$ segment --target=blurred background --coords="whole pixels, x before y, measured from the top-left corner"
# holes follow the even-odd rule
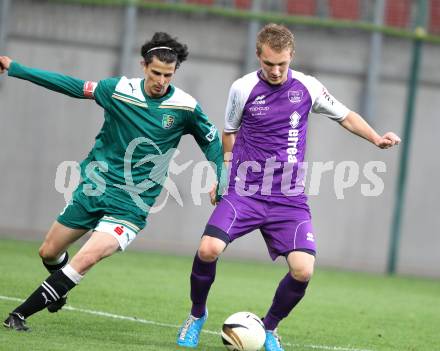
[[[190,57],[177,72],[174,83],[195,97],[218,128],[222,130],[225,105],[230,84],[242,75],[258,68],[255,53],[255,35],[266,22],[284,23],[295,33],[296,55],[292,68],[317,77],[336,98],[363,115],[380,134],[393,130],[404,139],[400,147],[385,151],[349,134],[335,123],[322,116],[312,115],[309,120],[307,161],[311,164],[326,165],[330,169],[322,174],[318,194],[314,191],[309,197],[318,244],[317,266],[352,270],[440,277],[440,228],[439,180],[440,121],[437,103],[440,99],[440,0],[254,0],[108,1],[103,0],[59,1],[0,0],[0,55],[7,55],[24,65],[63,73],[87,80],[97,80],[112,76],[142,76],[139,49],[157,31],[167,31],[189,46]],[[57,168],[64,161],[81,161],[91,148],[103,121],[103,110],[92,101],[78,101],[3,75],[0,79],[0,236],[42,241],[46,231],[65,204],[64,196],[54,188]],[[191,182],[195,163],[204,158],[192,137],[184,137],[179,147],[178,165],[193,160],[193,164],[180,174],[171,176],[182,198],[183,206],[170,196],[163,210],[149,216],[147,226],[129,248],[138,250],[150,250],[187,255],[194,253],[212,209],[206,194],[197,205],[191,194]],[[269,260],[262,237],[256,232],[234,242],[224,256]],[[380,196],[364,196],[361,189],[372,184],[363,172],[369,161],[382,161],[387,171],[378,174],[385,184]],[[341,192],[335,192],[335,183],[348,183],[353,169],[353,160],[359,167],[359,177]]]

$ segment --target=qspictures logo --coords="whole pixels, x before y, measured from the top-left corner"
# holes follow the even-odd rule
[[[171,197],[179,206],[184,207],[183,197],[174,180],[176,176],[186,173],[190,180],[190,199],[195,206],[202,206],[202,196],[207,196],[216,180],[215,166],[207,161],[196,162],[192,160],[182,163],[178,163],[177,159],[180,154],[179,149],[170,149],[164,154],[153,141],[147,138],[141,137],[133,140],[126,149],[122,184],[107,184],[105,174],[110,169],[107,163],[99,161],[94,161],[85,166],[83,170],[87,178],[87,182],[82,189],[85,196],[99,196],[105,193],[108,186],[119,188],[127,192],[139,208],[152,214],[161,211]],[[241,177],[240,182],[235,182],[234,189],[239,196],[251,196],[260,190],[266,195],[271,195],[275,185],[280,189],[280,184],[276,185],[270,176],[277,169],[282,175],[281,191],[283,196],[296,196],[304,194],[312,197],[320,194],[322,180],[333,182],[333,194],[338,199],[344,199],[347,191],[369,197],[378,197],[384,192],[385,184],[380,174],[386,172],[386,164],[382,161],[370,161],[362,165],[354,161],[342,161],[338,163],[331,161],[324,162],[318,161],[293,164],[288,162],[281,163],[271,158],[261,165],[255,161],[247,161],[237,165]],[[58,166],[55,181],[55,189],[62,194],[67,204],[71,202],[73,192],[77,187],[81,180],[79,163],[75,161],[64,161]],[[159,201],[152,205],[145,203],[144,199],[148,192],[158,186],[162,186],[162,194]],[[147,155],[137,162],[133,162],[133,155],[136,149],[141,146],[149,146],[156,153]],[[247,186],[247,176],[254,172],[259,172],[264,180],[262,184],[256,185],[251,189]],[[143,179],[136,177],[137,183],[133,174],[147,163],[151,163],[150,173]]]

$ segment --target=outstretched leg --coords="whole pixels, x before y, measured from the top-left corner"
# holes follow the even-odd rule
[[[25,323],[26,318],[42,310],[50,304],[59,300],[64,296],[74,287],[79,283],[85,273],[91,268],[100,260],[113,254],[119,247],[119,243],[116,238],[106,233],[98,232],[94,232],[90,238],[73,258],[70,264],[66,265],[63,269],[55,271],[30,295],[26,301],[11,312],[9,316],[4,322],[4,326],[10,328],[17,330],[27,330]]]
[[[215,279],[216,267],[218,256],[222,253],[226,246],[225,242],[217,238],[206,235],[203,236],[197,253],[194,258],[190,280],[191,286],[191,297],[192,305],[191,312],[187,319],[183,324],[178,333],[177,343],[179,346],[195,348],[198,345],[199,335],[208,315],[206,304],[207,299],[211,286]]]

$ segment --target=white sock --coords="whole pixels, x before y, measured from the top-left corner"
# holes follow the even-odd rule
[[[79,283],[82,279],[84,276],[80,274],[75,270],[74,271],[73,267],[69,264],[62,268],[62,272],[71,280],[76,284],[80,284]]]
[[[57,259],[50,261],[44,260],[44,264],[45,263],[49,265],[56,265],[60,263],[64,260],[66,256],[66,252],[64,252],[64,253],[60,255]]]

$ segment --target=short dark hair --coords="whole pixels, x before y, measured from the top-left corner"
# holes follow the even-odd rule
[[[290,49],[292,54],[294,53],[295,46],[293,33],[285,26],[271,23],[263,27],[258,34],[256,43],[257,53],[259,55],[261,54],[263,45],[268,45],[273,51],[280,52],[286,49]]]
[[[176,69],[179,68],[180,64],[187,59],[188,53],[188,49],[187,45],[178,42],[176,38],[171,37],[168,33],[162,32],[156,32],[153,36],[151,40],[147,41],[141,48],[141,56],[143,57],[146,64],[150,64],[152,61],[154,56],[161,61],[167,63],[171,63],[176,62]]]

